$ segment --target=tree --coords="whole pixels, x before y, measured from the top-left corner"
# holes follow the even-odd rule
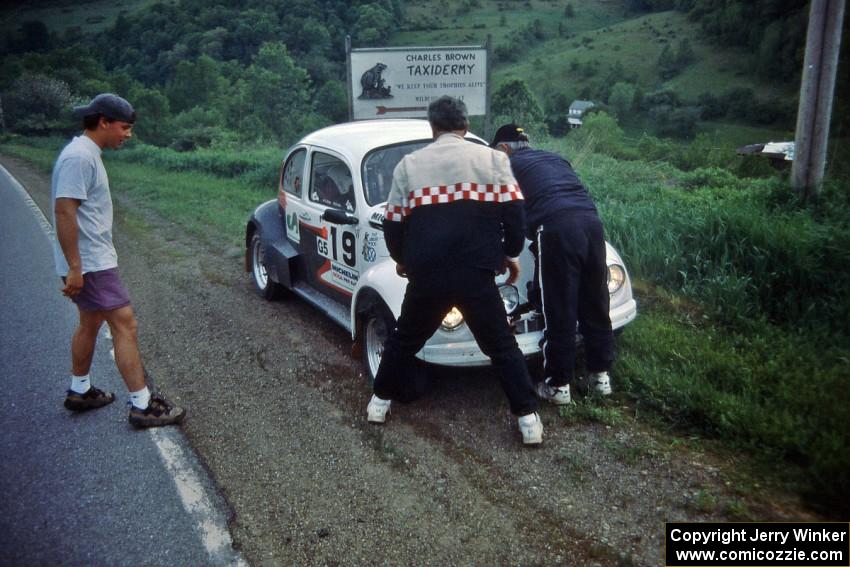
[[[673,108],[662,105],[654,107],[649,113],[654,123],[659,134],[665,136],[687,139],[692,138],[696,131],[698,110],[691,108]]]
[[[321,56],[326,56],[332,49],[331,36],[326,26],[314,18],[310,17],[305,20],[298,33],[297,38],[292,47],[304,53],[310,53]]]
[[[615,118],[604,112],[591,112],[584,117],[582,127],[570,133],[570,137],[575,139],[580,146],[587,146],[590,150],[609,155],[617,155],[622,150],[623,132]]]
[[[700,117],[704,120],[714,120],[725,116],[728,109],[728,102],[707,92],[703,92],[697,99],[697,103],[700,110]]]
[[[138,115],[138,120],[134,128],[134,134],[147,143],[160,146],[172,144],[175,134],[171,126],[171,116],[169,100],[166,96],[156,89],[150,89],[137,85],[128,92],[127,96],[133,105]]]
[[[269,134],[282,143],[290,142],[300,133],[307,115],[312,110],[309,103],[309,77],[307,72],[296,64],[283,43],[275,42],[263,44],[253,62],[245,73],[241,101],[234,110],[242,115],[249,131],[258,138]]]
[[[346,85],[342,82],[338,80],[330,80],[325,83],[317,92],[314,98],[316,111],[336,123],[345,121],[348,116],[348,106],[346,89]]]
[[[202,55],[195,61],[188,60],[177,63],[173,79],[166,90],[171,107],[176,113],[184,111],[197,106],[206,106],[216,103],[225,86],[226,81],[222,76],[220,63],[207,55]]]
[[[523,79],[512,79],[500,86],[493,95],[491,101],[491,109],[494,115],[509,117],[514,121],[529,128],[532,124],[537,125],[543,124],[543,111],[535,96],[530,90]]]
[[[25,73],[15,80],[10,90],[3,97],[5,108],[4,119],[8,128],[18,132],[42,134],[57,129],[63,130],[67,128],[67,120],[63,119],[64,113],[69,110],[73,99],[68,85],[63,81],[41,74]]]
[[[669,45],[665,45],[657,61],[658,72],[662,80],[668,80],[676,76],[680,71],[675,55]]]
[[[39,19],[34,21],[28,21],[23,23],[20,28],[21,38],[16,47],[18,52],[43,52],[49,48],[50,38],[49,32],[47,26]]]
[[[614,84],[609,97],[609,105],[614,111],[617,117],[621,120],[631,115],[635,92],[635,86],[629,83],[623,82],[618,82]]]
[[[392,13],[388,11],[380,4],[376,2],[359,6],[356,11],[357,16],[354,25],[355,37],[361,45],[378,46],[383,45],[394,27],[395,22]]]
[[[564,13],[564,17],[568,18],[572,18],[575,17],[575,13],[574,8],[572,4],[568,2],[565,7]]]
[[[693,63],[697,58],[688,38],[684,38],[680,40],[677,50],[676,59],[677,66],[680,70]]]
[[[555,136],[561,136],[568,132],[570,127],[568,120],[569,116],[569,109],[572,99],[563,91],[553,89],[544,94],[544,99],[545,121],[549,133]]]

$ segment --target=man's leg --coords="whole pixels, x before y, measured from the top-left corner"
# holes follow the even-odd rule
[[[576,330],[581,268],[581,259],[577,251],[582,249],[582,239],[569,226],[558,226],[553,228],[547,227],[538,233],[539,281],[545,325],[543,350],[545,375],[551,387],[561,387],[571,383],[574,375],[576,348]]]
[[[594,219],[586,227],[589,243],[587,260],[582,273],[579,294],[579,305],[578,310],[579,330],[584,338],[587,369],[589,373],[605,372],[609,370],[615,357],[614,348],[615,343],[610,320],[610,297],[608,292],[606,251],[601,221]]]
[[[489,277],[489,281],[482,282],[478,288],[480,292],[462,299],[459,306],[470,329],[483,353],[490,358],[499,375],[501,385],[509,401],[512,413],[518,416],[523,416],[534,413],[538,408],[538,403],[525,361],[508,324],[503,302],[493,280]]]
[[[144,376],[144,371],[138,346],[137,331],[137,322],[132,305],[128,305],[117,309],[103,312],[103,317],[109,325],[112,333],[116,364],[129,391],[134,392],[140,391],[146,387]]]
[[[78,308],[79,318],[79,324],[72,338],[71,348],[72,360],[72,374],[75,376],[85,376],[89,374],[93,358],[98,332],[104,320],[102,312],[98,311],[85,311]]]
[[[92,363],[98,333],[103,321],[102,313],[95,311],[86,311],[78,308],[80,322],[72,338],[71,350],[72,364],[71,386],[65,398],[64,405],[67,409],[80,412],[96,409],[112,403],[114,399],[114,394],[110,392],[105,392],[93,386],[90,379],[89,374]]]
[[[384,347],[382,358],[375,380],[374,394],[383,400],[411,401],[416,395],[410,377],[411,370],[415,362],[415,355],[436,330],[451,306],[451,300],[444,297],[425,297],[417,296],[414,284],[409,284],[403,302],[400,316]]]
[[[158,394],[151,394],[146,385],[143,366],[138,346],[137,329],[137,321],[132,306],[128,305],[104,313],[104,317],[112,331],[116,364],[130,393],[131,403],[129,418],[130,424],[138,428],[156,427],[181,423],[186,413],[184,409],[173,404]]]

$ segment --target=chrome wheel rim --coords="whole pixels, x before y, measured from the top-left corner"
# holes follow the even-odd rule
[[[373,378],[376,376],[382,357],[384,349],[384,344],[388,336],[388,330],[384,321],[377,317],[372,317],[368,320],[366,328],[365,345],[367,359],[370,372]]]
[[[259,289],[265,290],[268,284],[268,274],[264,264],[264,254],[262,245],[259,239],[255,239],[252,248],[252,270],[255,281]]]

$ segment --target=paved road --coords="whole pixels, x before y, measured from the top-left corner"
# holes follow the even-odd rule
[[[50,227],[20,185],[0,166],[0,356],[0,565],[88,565],[93,566],[150,565],[244,565],[244,561],[233,551],[226,527],[227,509],[177,427],[138,432],[127,424],[126,390],[110,355],[111,341],[102,330],[91,374],[95,385],[117,393],[116,402],[98,411],[74,415],[61,406],[68,383],[70,336],[76,324],[76,308],[61,295],[52,260]]]

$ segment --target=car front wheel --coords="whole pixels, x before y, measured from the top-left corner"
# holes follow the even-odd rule
[[[384,350],[384,345],[394,325],[395,320],[388,308],[382,304],[368,311],[363,324],[363,344],[362,359],[365,372],[370,383],[374,383]]]
[[[250,246],[251,270],[253,283],[255,288],[259,295],[268,300],[273,300],[281,295],[281,286],[270,279],[266,265],[265,250],[259,234],[257,233],[252,236]]]

